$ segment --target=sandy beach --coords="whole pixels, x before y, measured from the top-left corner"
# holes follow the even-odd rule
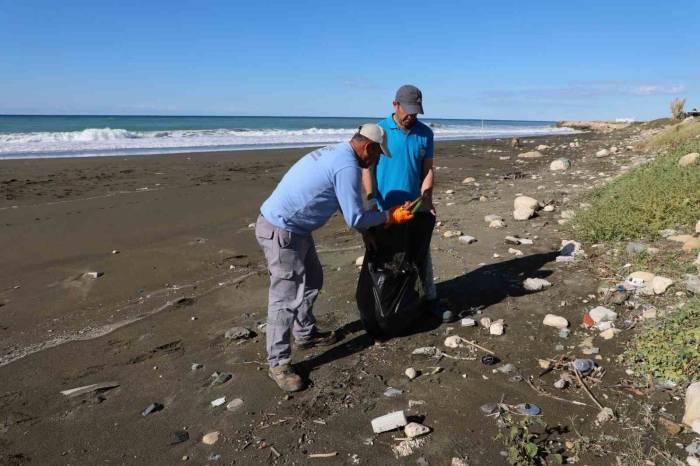
[[[606,134],[594,133],[524,139],[522,148],[512,148],[509,140],[439,142],[436,149],[438,221],[432,244],[439,294],[466,317],[504,319],[507,333],[495,337],[483,329],[440,324],[426,317],[409,335],[377,346],[362,330],[355,304],[356,258],[363,254],[361,239],[337,217],[314,235],[325,272],[325,286],[314,310],[323,329],[338,328],[343,338],[334,348],[294,352],[293,357],[312,385],[306,391],[286,396],[266,376],[263,332],[268,284],[263,259],[251,229],[260,205],[289,166],[309,149],[300,149],[145,156],[0,161],[0,464],[311,464],[415,464],[418,457],[434,465],[447,464],[453,456],[467,457],[471,465],[502,464],[501,447],[494,439],[498,428],[478,408],[487,402],[538,403],[551,426],[564,426],[556,438],[574,437],[570,426],[589,431],[599,410],[539,395],[525,380],[542,372],[537,359],[577,353],[573,343],[541,328],[542,316],[553,311],[579,325],[582,302],[597,294],[598,280],[582,265],[555,263],[562,239],[567,239],[558,221],[575,197],[640,159],[640,154],[626,146],[634,143],[638,133],[630,128]],[[439,346],[448,334],[458,334],[497,353],[500,360],[514,364],[518,371],[504,375],[479,362],[482,352],[460,351],[476,360],[428,359],[410,355],[416,347]],[[370,419],[400,409],[434,430],[418,444],[413,455],[397,459],[391,448],[402,433],[373,435]],[[512,220],[513,198],[522,192],[556,208],[524,223]],[[598,341],[609,381],[624,378],[624,372],[608,358],[625,340]],[[114,380],[118,387],[73,397],[59,394],[63,390]],[[528,277],[547,278],[554,286],[537,294],[523,290],[522,281]],[[224,332],[234,326],[249,328],[256,336],[238,340],[225,339]],[[564,172],[549,171],[549,163],[559,157],[571,159],[574,168]],[[219,397],[243,400],[236,410],[209,406]],[[442,235],[456,229],[478,240],[468,245]],[[604,403],[622,405],[629,394],[610,390]],[[596,150],[614,145],[622,149],[615,157],[595,158]],[[506,228],[490,229],[484,215],[502,215]],[[533,239],[533,245],[506,245],[507,234]],[[585,465],[611,465],[610,457],[588,455]],[[543,158],[529,159],[517,156],[544,144]],[[212,386],[214,372],[233,374],[228,382]],[[411,382],[402,374],[411,365],[423,374]],[[218,443],[204,445],[202,435],[220,431]],[[143,417],[142,412],[150,403],[161,403],[163,409]],[[585,394],[573,393],[566,397],[591,406]],[[389,386],[403,391],[396,398],[382,395]],[[333,453],[328,459],[311,459],[308,455]],[[621,426],[613,425],[606,433],[617,435]]]

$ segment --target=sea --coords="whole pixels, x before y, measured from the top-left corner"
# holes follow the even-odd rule
[[[274,117],[252,116],[135,116],[45,115],[0,115],[0,159],[140,155],[174,153],[319,146],[348,140],[362,123],[378,121],[381,117]],[[437,140],[487,139],[565,134],[576,132],[567,128],[555,128],[552,121],[541,121],[420,118],[423,122],[431,126]]]

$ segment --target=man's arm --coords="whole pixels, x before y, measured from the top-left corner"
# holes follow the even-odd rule
[[[344,218],[347,225],[352,228],[360,230],[365,230],[369,228],[387,222],[387,218],[388,212],[366,211],[363,208],[361,187],[364,183],[364,172],[361,176],[355,168],[348,167],[340,170],[335,174],[335,192]]]
[[[371,168],[362,168],[362,184],[365,195],[365,198],[368,202],[368,209],[373,210],[378,210],[376,197],[375,182],[374,183],[375,177],[374,170],[376,170],[376,165]]]
[[[434,149],[432,136],[428,141],[428,145],[425,156],[422,161],[422,173],[421,194],[425,204],[434,216],[436,213],[432,200],[432,196],[435,178],[433,163],[433,153]]]

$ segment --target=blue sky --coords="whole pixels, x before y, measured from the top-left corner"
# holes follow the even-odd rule
[[[414,83],[423,89],[427,117],[523,119],[621,118],[649,119],[668,115],[668,102],[675,97],[687,97],[689,107],[700,107],[700,1],[598,1],[584,2],[540,1],[459,2],[453,1],[293,1],[261,0],[253,2],[229,1],[124,0],[76,1],[0,0],[0,113],[79,114],[143,114],[381,116],[388,113],[395,89],[402,83]]]

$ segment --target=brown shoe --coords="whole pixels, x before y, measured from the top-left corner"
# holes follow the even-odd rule
[[[302,390],[304,386],[303,382],[300,376],[295,373],[289,364],[285,364],[269,368],[268,373],[269,377],[276,382],[280,389],[287,392],[294,392]]]
[[[311,336],[303,340],[295,340],[295,344],[297,348],[302,349],[308,349],[317,346],[329,346],[335,344],[338,340],[337,334],[333,331],[323,332],[317,331],[319,330],[314,330],[311,335]]]

